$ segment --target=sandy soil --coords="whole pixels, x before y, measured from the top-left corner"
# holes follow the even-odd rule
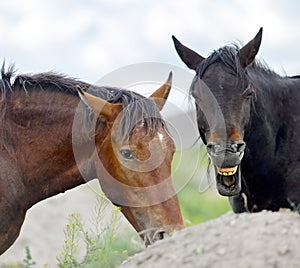
[[[68,216],[72,213],[80,213],[85,221],[85,226],[88,227],[89,221],[91,218],[97,201],[96,197],[100,191],[100,187],[97,180],[95,180],[87,184],[78,187],[41,202],[32,207],[27,213],[25,221],[22,227],[20,236],[11,248],[4,253],[0,258],[0,268],[2,268],[4,263],[11,262],[22,262],[25,256],[25,246],[29,246],[32,257],[37,264],[35,267],[42,267],[47,262],[49,268],[56,268],[57,264],[56,257],[62,249],[63,242],[65,237],[63,231],[68,221]],[[125,219],[121,218],[122,222],[129,228],[131,228]],[[84,249],[82,249],[82,254],[84,254]]]
[[[237,215],[232,213],[228,213],[218,218],[196,226],[190,227],[176,233],[171,237],[158,242],[132,257],[120,267],[125,268],[135,268],[139,267],[148,268],[182,267],[187,268],[192,267],[223,268],[221,267],[265,268],[272,267],[281,268],[300,267],[300,216],[287,210],[275,213],[265,211],[261,213],[251,214],[246,213]],[[96,197],[101,190],[96,180],[89,183],[39,203],[29,210],[20,235],[18,239],[12,247],[0,257],[0,267],[9,260],[11,262],[21,262],[25,256],[25,246],[29,245],[33,258],[37,263],[36,267],[42,267],[46,263],[52,268],[57,267],[56,257],[62,248],[64,237],[63,231],[69,215],[74,212],[79,212],[88,223],[96,203]],[[122,218],[123,224],[130,228],[126,220]]]
[[[187,268],[202,267],[213,268],[211,267],[226,268],[230,267],[239,268],[266,268],[270,267],[275,268],[295,268],[300,267],[300,215],[289,211],[283,211],[275,213],[264,211],[260,213],[252,214],[245,213],[237,215],[232,213],[228,213],[218,218],[199,225],[188,228],[180,232],[176,233],[170,238],[158,242],[132,257],[120,266],[123,268],[135,268],[139,267],[148,268],[182,267]]]

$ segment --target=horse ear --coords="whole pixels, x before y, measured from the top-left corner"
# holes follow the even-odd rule
[[[121,111],[122,109],[122,105],[120,104],[112,104],[99,97],[97,97],[81,90],[80,87],[77,87],[78,93],[81,100],[92,109],[94,113],[98,115],[100,119],[104,119],[106,121],[114,121],[117,116]]]
[[[261,43],[263,28],[261,27],[259,31],[254,38],[243,47],[239,50],[238,55],[240,63],[242,67],[242,68],[246,68],[248,65],[252,63],[256,55],[257,54]]]
[[[170,92],[172,85],[172,72],[170,72],[167,80],[164,84],[153,93],[150,95],[152,96],[148,97],[154,99],[159,110],[161,111],[165,104]]]
[[[191,69],[196,70],[197,67],[205,58],[201,56],[197,53],[189,48],[180,43],[177,38],[173,35],[172,36],[172,37],[174,44],[176,50],[182,61]]]

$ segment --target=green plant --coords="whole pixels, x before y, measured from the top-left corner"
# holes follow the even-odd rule
[[[198,192],[196,187],[188,186],[178,193],[178,196],[183,217],[187,226],[198,224],[217,217],[231,210],[228,200],[224,197],[219,196],[214,190],[208,190],[202,193]]]
[[[84,223],[80,215],[75,213],[69,216],[69,222],[65,228],[65,240],[62,251],[60,253],[57,258],[59,267],[62,268],[88,268],[99,267],[108,268],[115,267],[128,257],[142,248],[142,242],[134,243],[130,242],[130,237],[125,237],[126,242],[124,244],[124,237],[117,235],[118,230],[120,227],[120,210],[115,206],[112,211],[108,212],[108,206],[112,206],[110,202],[103,196],[97,199],[97,204],[93,213],[92,228],[86,228]],[[80,257],[79,244],[83,244],[85,248],[85,252],[83,257]],[[110,219],[106,225],[103,218],[107,219],[107,214],[110,214]],[[130,236],[135,234],[131,232]]]
[[[23,268],[22,264],[16,263],[11,263],[10,261],[6,261],[3,265],[3,268]],[[2,266],[0,267],[2,268]]]
[[[78,224],[80,221],[80,216],[78,213],[74,213],[69,216],[69,222],[66,226],[64,231],[65,237],[63,248],[58,258],[59,263],[59,267],[78,267],[78,262],[76,258],[76,257],[78,250],[78,241],[79,229]]]
[[[289,198],[287,199],[293,212],[296,212],[300,214],[300,204],[297,204],[294,202]]]
[[[28,246],[25,246],[25,258],[23,260],[23,264],[19,263],[12,263],[9,261],[6,262],[3,266],[3,268],[31,268],[35,266],[36,262],[34,261],[33,260],[30,250]]]
[[[33,267],[36,263],[37,262],[33,261],[30,251],[29,247],[27,246],[25,246],[26,257],[25,258],[23,261],[24,263],[24,268],[29,268]]]

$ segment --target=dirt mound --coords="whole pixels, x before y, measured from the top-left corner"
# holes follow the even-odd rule
[[[182,267],[186,268],[191,267],[216,267],[220,268],[225,267],[241,267],[245,268],[256,267],[300,267],[300,215],[289,211],[273,212],[264,211],[260,213],[250,214],[247,213],[239,214],[228,213],[218,218],[199,225],[187,228],[185,230],[175,233],[172,237],[158,242],[132,257],[120,266],[123,268],[133,268],[138,267],[149,268]]]

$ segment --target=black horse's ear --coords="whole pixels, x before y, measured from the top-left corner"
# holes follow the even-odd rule
[[[191,69],[196,70],[197,66],[206,58],[204,58],[194,51],[185,46],[178,41],[176,37],[172,35],[173,42],[177,52],[183,62]]]
[[[252,63],[256,55],[257,54],[261,43],[263,28],[261,27],[259,31],[254,38],[243,47],[239,50],[238,55],[240,63],[242,67],[242,68],[246,68],[248,65]]]

